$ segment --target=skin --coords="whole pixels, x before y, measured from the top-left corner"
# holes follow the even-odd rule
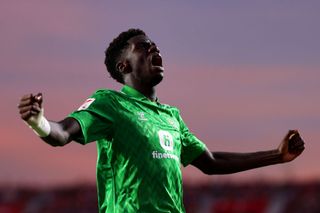
[[[117,63],[117,67],[119,71],[123,74],[125,84],[135,89],[145,95],[149,99],[154,101],[156,97],[155,86],[160,83],[163,78],[163,73],[164,69],[163,66],[153,66],[151,61],[152,57],[156,55],[161,57],[160,52],[155,43],[151,41],[148,37],[140,35],[132,38],[128,40],[129,46],[124,53],[121,60]]]
[[[199,169],[204,173],[209,175],[216,174],[229,174],[265,166],[289,162],[293,160],[301,154],[305,148],[304,143],[297,130],[290,130],[276,148],[271,150],[247,153],[223,152],[212,152],[205,150],[199,157],[194,160],[191,164]],[[128,41],[129,45],[123,53],[120,59],[117,63],[117,68],[122,74],[124,78],[124,84],[133,88],[143,94],[152,101],[156,101],[156,86],[160,83],[163,78],[164,69],[162,63],[157,66],[153,65],[152,60],[153,56],[161,57],[160,52],[155,43],[145,36],[140,35],[132,38]],[[40,139],[53,146],[63,146],[76,139],[82,136],[80,125],[74,118],[66,118],[60,122],[49,121],[52,130],[48,136]],[[32,116],[36,116],[40,112],[42,105],[43,97],[41,93],[36,95],[28,94],[23,96],[20,101],[18,107],[21,118],[26,122]]]

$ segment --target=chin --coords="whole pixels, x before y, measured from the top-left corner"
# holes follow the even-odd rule
[[[152,73],[150,77],[149,82],[151,86],[155,86],[159,84],[163,79],[163,74],[164,68],[161,66],[153,66],[151,72]]]
[[[159,73],[159,74],[153,77],[150,82],[151,86],[155,86],[159,84],[163,79],[163,73]]]

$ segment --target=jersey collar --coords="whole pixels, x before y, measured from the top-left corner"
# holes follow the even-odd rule
[[[141,93],[133,88],[127,85],[124,85],[122,89],[121,88],[121,92],[127,95],[135,98],[141,100],[147,100],[151,101]],[[158,98],[156,98],[155,102],[159,103],[158,102]]]

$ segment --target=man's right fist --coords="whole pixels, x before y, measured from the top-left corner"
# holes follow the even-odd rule
[[[45,137],[49,135],[51,130],[51,129],[50,125],[48,121],[44,116],[42,105],[43,98],[41,93],[36,94],[38,95],[29,94],[22,97],[18,105],[19,111],[21,117],[26,123],[29,127],[33,129],[36,134],[41,137]]]
[[[42,100],[42,95],[43,94],[39,93],[36,95],[31,94],[25,95],[21,98],[19,103],[18,106],[20,115],[22,119],[28,122],[31,116],[36,116],[41,112]]]

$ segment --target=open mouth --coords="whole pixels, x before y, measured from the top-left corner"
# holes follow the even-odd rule
[[[152,56],[151,62],[153,66],[157,66],[162,67],[162,59],[161,55],[157,54],[156,54]]]

